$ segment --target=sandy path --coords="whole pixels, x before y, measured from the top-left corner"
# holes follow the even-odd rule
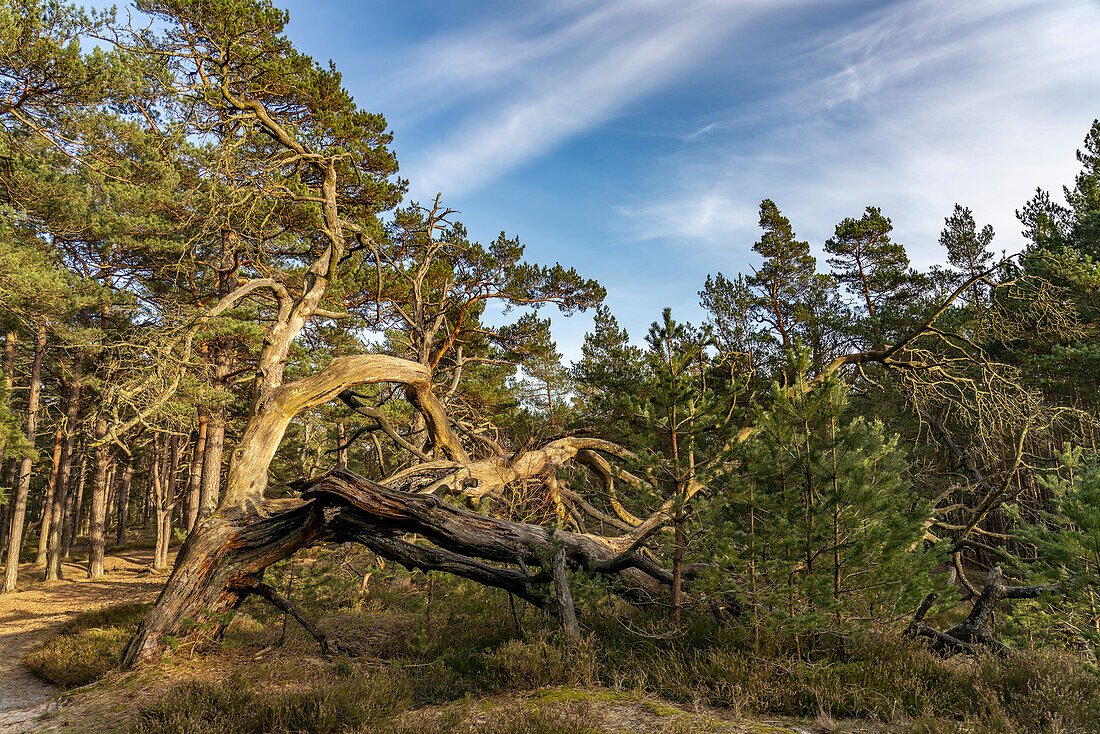
[[[25,566],[20,575],[19,592],[0,596],[0,734],[33,731],[34,723],[41,715],[57,708],[55,697],[59,690],[35,676],[23,663],[23,657],[34,645],[62,623],[78,613],[121,602],[153,600],[163,584],[164,577],[146,572],[153,557],[151,550],[132,550],[105,558],[106,576],[94,581],[84,579],[86,569],[76,564],[64,564],[65,581],[41,582],[41,570]]]

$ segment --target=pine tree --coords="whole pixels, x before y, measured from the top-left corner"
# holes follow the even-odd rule
[[[689,502],[721,466],[720,453],[712,449],[716,441],[721,445],[716,428],[728,426],[720,398],[714,389],[708,352],[712,341],[708,330],[675,321],[671,316],[671,309],[665,308],[661,321],[653,323],[646,338],[648,348],[645,354],[650,381],[632,401],[635,416],[640,469],[661,492],[660,502],[671,500],[670,515],[674,530],[672,557],[673,575],[671,597],[675,621],[679,623],[682,604],[682,570],[687,549],[686,525],[691,515]]]
[[[987,224],[978,232],[971,210],[956,204],[952,215],[945,219],[945,226],[940,235],[940,244],[947,250],[949,263],[960,271],[962,279],[970,279],[988,270],[993,254],[989,248],[994,236],[993,227]],[[985,295],[988,288],[979,283],[974,283],[969,292],[970,307],[978,320],[978,329],[980,330],[984,319]]]
[[[761,256],[762,262],[753,274],[746,279],[747,284],[756,291],[760,306],[760,317],[778,335],[781,349],[791,349],[799,335],[799,326],[810,317],[805,302],[816,278],[816,259],[810,254],[808,242],[796,240],[790,223],[771,199],[764,199],[760,205],[759,223],[765,234],[753,246],[753,250]]]
[[[858,619],[886,621],[912,607],[931,585],[930,572],[935,557],[923,548],[922,539],[931,507],[915,499],[906,477],[908,469],[896,437],[888,437],[882,424],[851,415],[847,400],[848,386],[836,379],[810,383],[804,375],[809,360],[804,353],[793,360],[801,368],[793,385],[773,387],[771,399],[757,409],[757,433],[737,451],[743,470],[728,482],[715,517],[715,525],[736,560],[731,570],[741,589],[753,610],[778,609],[815,623],[826,613],[839,621]]]
[[[826,241],[824,249],[833,256],[828,261],[836,277],[862,304],[866,311],[867,335],[873,347],[881,347],[888,337],[888,329],[897,319],[897,310],[917,292],[907,256],[903,247],[889,238],[893,227],[891,220],[883,215],[878,207],[868,206],[860,219],[847,218],[837,225],[833,237]]]
[[[631,344],[629,334],[622,328],[608,307],[601,305],[596,309],[592,331],[586,334],[581,349],[582,358],[571,366],[571,377],[577,389],[577,404],[585,419],[592,422],[599,431],[615,438],[619,437],[619,423],[630,418],[622,399],[646,379],[646,373],[642,350]]]

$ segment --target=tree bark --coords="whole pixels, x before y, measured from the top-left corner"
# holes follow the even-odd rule
[[[1015,587],[1006,585],[1001,567],[995,566],[990,570],[986,581],[967,618],[944,633],[923,624],[923,619],[937,598],[936,594],[929,594],[919,608],[906,631],[909,636],[929,638],[932,642],[932,649],[943,654],[959,652],[973,653],[980,648],[991,649],[1004,656],[1013,651],[1001,641],[993,627],[993,615],[998,603],[1006,599],[1025,599],[1036,598],[1045,593],[1053,593],[1063,589],[1063,583]]]
[[[62,557],[68,560],[73,538],[79,535],[83,528],[82,507],[85,483],[87,463],[86,440],[82,437],[79,445],[80,467],[77,473],[70,475],[69,488],[70,497],[74,493],[72,485],[75,485],[75,500],[70,503],[66,503],[61,541]]]
[[[210,411],[203,462],[200,498],[197,520],[207,516],[216,508],[220,500],[226,419],[226,407],[220,403]],[[214,385],[216,389],[224,389],[229,369],[228,357],[219,354],[215,361]]]
[[[86,526],[84,521],[83,504],[85,494],[88,458],[86,451],[82,451],[79,478],[76,497],[74,504],[74,516],[73,535],[74,537],[86,532]]]
[[[56,580],[62,578],[61,560],[62,556],[61,540],[63,531],[65,508],[71,498],[69,481],[77,432],[79,428],[79,413],[82,382],[79,373],[74,373],[68,384],[65,424],[65,440],[61,455],[53,497],[49,535],[46,580]]]
[[[361,542],[375,552],[409,566],[450,572],[507,590],[543,607],[552,599],[570,636],[580,630],[567,614],[572,605],[564,576],[565,567],[591,569],[612,579],[630,600],[655,601],[663,596],[660,590],[671,583],[671,572],[634,552],[624,554],[600,538],[488,517],[454,507],[433,496],[398,491],[338,469],[328,475],[296,486],[304,490],[301,501],[271,501],[266,514],[211,515],[186,540],[171,576],[155,606],[129,644],[122,659],[127,667],[149,662],[161,654],[164,634],[180,635],[182,620],[215,619],[217,614],[235,608],[258,582],[266,566],[318,542]],[[414,545],[394,537],[395,533],[414,533],[436,544],[435,548]],[[528,565],[547,564],[537,575],[527,572]],[[532,590],[537,586],[557,589],[553,596]],[[557,576],[547,560],[554,557],[560,571]],[[517,564],[520,570],[495,566],[490,563]]]
[[[17,484],[11,507],[11,513],[7,546],[7,557],[4,581],[1,591],[7,592],[16,590],[17,578],[33,461],[32,453],[27,453],[20,461]],[[46,340],[46,325],[43,321],[38,328],[36,339],[34,356],[29,383],[26,428],[27,441],[32,451],[36,443],[41,382],[41,372]]]
[[[53,501],[64,443],[64,428],[60,420],[55,430],[51,469],[49,477],[46,483],[45,492],[41,512],[42,516],[39,525],[39,531],[35,564],[45,566],[47,558],[47,544],[50,527],[52,505]]]
[[[96,420],[95,433],[96,445],[94,455],[95,470],[90,508],[89,525],[89,543],[88,576],[93,579],[102,576],[104,571],[103,565],[105,552],[107,505],[107,476],[108,450],[105,441],[108,429],[107,417],[101,413]]]
[[[189,474],[189,488],[185,520],[185,527],[187,534],[193,530],[200,510],[201,501],[203,466],[205,462],[205,456],[207,436],[207,420],[205,414],[200,413]]]
[[[153,451],[151,465],[151,484],[154,501],[154,507],[156,530],[153,567],[158,570],[166,568],[171,527],[172,508],[169,499],[167,478],[164,469],[169,465],[167,447],[161,446],[158,438],[154,436]]]
[[[133,474],[133,461],[132,456],[127,456],[125,463],[117,497],[116,513],[117,517],[116,523],[116,544],[120,546],[126,543],[126,527],[129,515],[130,495],[130,490]]]

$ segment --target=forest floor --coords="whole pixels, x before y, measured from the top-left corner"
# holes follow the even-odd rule
[[[124,550],[107,557],[105,577],[88,581],[82,564],[65,563],[65,580],[44,582],[42,569],[28,564],[20,570],[20,592],[0,597],[0,734],[25,734],[29,732],[123,732],[136,730],[136,711],[172,687],[194,682],[212,682],[216,685],[254,675],[263,669],[261,687],[279,689],[276,671],[290,669],[323,671],[332,666],[311,649],[312,642],[293,629],[285,647],[267,640],[234,645],[207,655],[179,652],[153,669],[134,674],[114,673],[99,682],[65,692],[35,675],[24,661],[29,650],[55,636],[60,627],[79,614],[122,603],[153,601],[167,576],[151,572],[152,551],[146,549]],[[676,704],[657,698],[596,687],[545,686],[528,690],[476,696],[406,709],[392,725],[400,732],[464,731],[539,732],[726,732],[740,734],[809,734],[823,730],[818,724],[774,717],[744,718],[725,710]],[[854,724],[849,728],[832,728],[828,731],[883,731]]]
[[[34,730],[35,721],[59,708],[58,689],[32,673],[23,658],[35,645],[48,637],[63,623],[78,614],[125,601],[152,601],[163,585],[164,577],[150,574],[153,551],[146,548],[119,552],[105,559],[106,574],[98,580],[87,580],[84,565],[67,562],[63,564],[64,581],[44,581],[43,567],[26,564],[20,569],[18,593],[0,595],[0,698],[0,734]]]
[[[559,636],[540,609],[512,602],[505,593],[439,574],[410,573],[351,547],[322,546],[270,567],[266,580],[305,608],[340,652],[325,657],[301,627],[256,596],[246,601],[218,643],[211,638],[216,625],[205,625],[185,640],[168,641],[172,650],[157,664],[131,673],[113,669],[119,653],[168,576],[150,570],[151,549],[120,549],[108,556],[104,578],[86,581],[83,566],[66,564],[67,581],[43,582],[41,570],[26,565],[18,593],[0,597],[0,734],[51,732],[109,734],[266,734],[272,732],[407,734],[682,734],[701,731],[746,734],[1003,734],[1007,732],[1100,732],[1098,672],[1057,651],[1020,652],[1007,662],[994,656],[943,660],[898,635],[801,635],[801,646],[791,649],[784,630],[772,630],[756,644],[748,629],[704,622],[669,639],[666,622],[615,607],[604,610],[596,590],[588,590],[584,638],[571,642]],[[70,687],[66,691],[42,681],[32,670]]]

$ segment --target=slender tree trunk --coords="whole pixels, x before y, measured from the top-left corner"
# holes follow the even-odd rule
[[[85,492],[87,471],[87,454],[86,450],[82,450],[81,455],[81,461],[73,514],[74,520],[72,527],[72,537],[78,536],[86,531],[83,515],[83,501]],[[66,544],[65,551],[65,557],[68,558],[70,546]]]
[[[105,512],[104,529],[105,537],[110,535],[111,531],[111,521],[114,514],[111,509],[116,506],[117,500],[117,492],[118,480],[117,463],[113,455],[109,455],[107,468]]]
[[[15,356],[17,337],[17,332],[13,330],[8,330],[5,336],[4,357],[3,366],[6,391],[9,402],[13,393],[14,385]],[[9,474],[6,487],[12,484],[10,475],[13,468],[14,460],[4,463],[4,450],[0,446],[0,466],[7,466]]]
[[[158,439],[154,438],[151,485],[154,497],[154,504],[156,528],[156,540],[154,552],[154,568],[158,570],[166,568],[171,527],[171,513],[172,509],[169,503],[167,480],[163,469],[167,466],[167,451],[162,451]]]
[[[671,599],[673,608],[674,622],[679,628],[681,620],[682,596],[683,561],[685,553],[686,540],[684,530],[684,518],[682,509],[678,509],[673,519],[675,536],[674,543],[672,572]]]
[[[79,373],[75,373],[68,384],[65,426],[65,440],[58,471],[52,506],[48,548],[49,550],[46,576],[47,580],[56,580],[62,578],[61,559],[61,542],[65,507],[70,499],[70,484],[69,480],[77,432],[79,428],[79,410],[82,385]]]
[[[103,565],[105,550],[105,524],[107,509],[107,489],[106,485],[107,459],[107,447],[103,440],[107,436],[108,424],[105,416],[101,413],[97,419],[95,430],[96,444],[94,458],[95,470],[92,494],[90,505],[88,574],[90,578],[97,578],[103,575]]]
[[[153,485],[151,481],[151,473],[152,469],[150,469],[150,480],[146,484],[146,490],[142,494],[142,505],[141,509],[142,525],[143,530],[148,528],[150,508],[153,503],[155,498]],[[154,462],[156,459],[155,446],[152,452]]]
[[[181,441],[179,436],[173,434],[168,441],[168,465],[165,470],[167,498],[171,506],[173,515],[179,504],[178,502],[179,492],[179,468],[181,453],[180,445]]]
[[[129,512],[130,496],[130,489],[133,473],[133,464],[132,457],[127,457],[124,467],[117,497],[117,513],[116,544],[122,546],[126,541],[126,526]]]
[[[42,510],[42,516],[39,528],[35,565],[45,565],[47,558],[47,542],[50,524],[52,506],[57,476],[59,471],[60,461],[64,443],[64,427],[60,421],[55,429],[54,444],[52,456],[51,472],[46,484]]]
[[[8,538],[11,528],[12,503],[14,499],[12,492],[6,493],[5,501],[0,509],[0,548],[7,549]],[[0,584],[1,589],[3,584]]]
[[[33,458],[29,453],[21,458],[17,484],[11,508],[10,528],[7,540],[7,561],[2,592],[14,591],[16,587],[32,467]],[[46,325],[44,321],[38,327],[34,356],[29,384],[26,426],[26,434],[29,446],[33,449],[36,441],[41,381],[41,371],[46,339]]]
[[[342,422],[337,422],[337,442],[338,440],[337,464],[338,468],[344,469],[348,469],[348,450],[345,445],[346,441],[345,424]]]
[[[200,415],[189,473],[189,487],[185,521],[186,532],[190,533],[196,522],[200,508],[202,487],[202,477],[207,435],[207,419],[204,413]]]
[[[86,463],[86,441],[82,435],[78,452],[81,456],[79,472],[70,475],[68,492],[70,497],[75,496],[75,502],[66,502],[62,532],[61,543],[62,557],[68,560],[73,538],[80,534],[82,519],[82,504],[84,488]]]
[[[199,519],[208,516],[219,504],[227,411],[223,404],[218,404],[211,412],[207,428],[207,436],[203,460],[202,481],[200,495]],[[224,389],[229,371],[229,360],[226,355],[218,354],[215,359],[214,388],[220,390]]]

